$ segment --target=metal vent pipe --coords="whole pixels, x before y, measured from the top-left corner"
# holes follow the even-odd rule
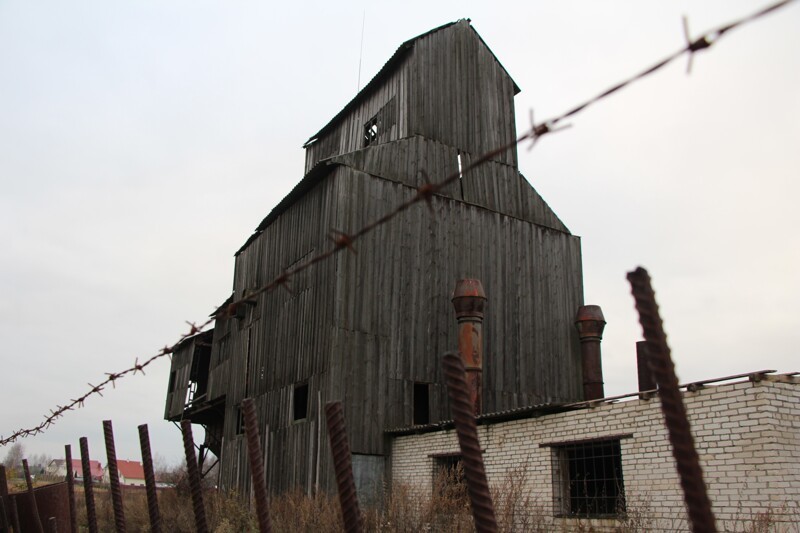
[[[601,353],[601,345],[602,336],[606,323],[600,306],[594,305],[587,305],[579,307],[575,323],[580,338],[583,376],[584,400],[593,400],[603,398],[604,394]]]
[[[452,298],[458,324],[458,350],[465,367],[467,383],[470,391],[470,398],[473,404],[476,416],[482,412],[482,374],[483,346],[482,327],[485,306],[487,299],[484,290],[480,281],[476,279],[463,279],[457,281]]]

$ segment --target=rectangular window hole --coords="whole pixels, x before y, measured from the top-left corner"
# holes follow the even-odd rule
[[[413,383],[413,425],[421,425],[430,423],[429,398],[429,384],[425,383]]]
[[[308,383],[296,384],[293,393],[293,421],[299,421],[307,418],[308,402]]]

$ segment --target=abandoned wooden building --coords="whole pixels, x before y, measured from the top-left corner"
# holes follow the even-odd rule
[[[250,483],[240,409],[242,398],[253,397],[258,406],[270,490],[277,492],[296,487],[333,487],[334,478],[321,409],[328,400],[343,401],[355,470],[361,490],[379,486],[388,470],[389,429],[433,423],[450,418],[441,368],[441,355],[457,347],[457,323],[451,300],[458,279],[480,279],[488,297],[484,325],[484,356],[479,392],[484,413],[585,400],[581,347],[574,320],[583,300],[580,244],[519,171],[516,148],[509,148],[432,197],[429,208],[419,203],[357,241],[356,253],[340,253],[292,278],[290,288],[259,295],[236,309],[235,315],[218,314],[214,330],[186,340],[174,353],[165,414],[168,420],[188,419],[206,428],[206,446],[220,459],[219,486],[248,492]],[[270,212],[235,255],[232,300],[239,300],[293,266],[331,247],[330,228],[352,233],[417,194],[418,187],[464,169],[474,158],[516,139],[514,97],[519,88],[467,19],[433,29],[402,44],[371,81],[347,105],[305,143],[305,174],[291,192]]]

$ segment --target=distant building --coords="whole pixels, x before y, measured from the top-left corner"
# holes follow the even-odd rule
[[[117,460],[117,466],[120,485],[135,486],[145,486],[145,477],[142,463],[134,461],[121,460]],[[103,480],[106,484],[110,482],[110,476],[108,468],[104,470]]]
[[[48,464],[46,472],[49,476],[66,477],[66,461],[63,459],[54,459]],[[93,481],[100,482],[103,480],[104,470],[100,462],[95,460],[90,460],[90,474]],[[83,471],[82,464],[80,459],[72,459],[72,470],[75,479],[83,479]]]

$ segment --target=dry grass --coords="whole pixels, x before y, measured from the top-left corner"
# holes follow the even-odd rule
[[[406,486],[394,486],[384,494],[382,509],[366,509],[364,516],[366,531],[409,533],[423,531],[449,533],[474,531],[465,487],[458,472],[443,472],[436,480],[432,491],[422,494]],[[542,503],[534,500],[526,489],[526,469],[520,468],[507,474],[503,482],[492,487],[498,524],[502,532],[593,531],[614,531],[622,533],[633,533],[657,530],[681,530],[654,519],[648,496],[629,498],[627,512],[609,528],[600,529],[592,521],[575,519],[568,522],[554,521]],[[311,497],[300,491],[293,491],[272,499],[270,508],[274,531],[324,533],[342,531],[341,515],[337,496],[321,493]],[[247,500],[208,488],[204,495],[206,514],[210,530],[216,533],[258,531],[255,517]],[[768,509],[752,516],[740,516],[734,522],[719,523],[720,530],[747,533],[800,533],[800,505],[795,501],[782,506]],[[182,487],[158,491],[164,531],[189,533],[195,530],[191,498],[187,490]],[[146,495],[142,489],[125,489],[126,529],[131,532],[148,532],[149,528]],[[94,487],[99,530],[114,531],[114,519],[109,490],[102,487]],[[87,528],[85,506],[82,491],[78,490],[79,524],[84,532]]]

